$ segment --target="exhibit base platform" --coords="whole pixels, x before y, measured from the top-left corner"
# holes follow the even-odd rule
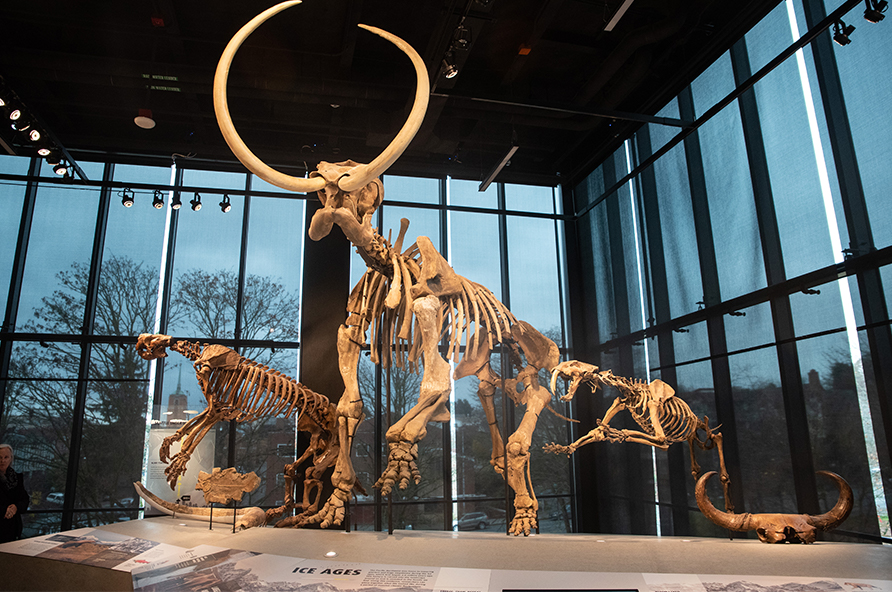
[[[545,534],[526,537],[512,537],[492,532],[397,531],[392,535],[379,532],[256,528],[234,534],[226,524],[215,524],[211,531],[207,524],[166,517],[124,522],[95,529],[114,536],[148,540],[187,549],[203,545],[275,556],[280,562],[287,558],[357,564],[412,566],[490,570],[488,590],[525,589],[658,589],[654,587],[624,585],[620,574],[712,574],[845,580],[853,585],[872,585],[874,589],[885,589],[887,581],[892,581],[892,547],[885,545],[821,542],[811,545],[767,545],[755,540],[579,534]],[[130,572],[8,552],[0,545],[0,590],[133,590]],[[580,576],[589,584],[580,587]],[[839,587],[846,590],[871,588]]]

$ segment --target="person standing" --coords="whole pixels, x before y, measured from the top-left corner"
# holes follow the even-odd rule
[[[10,444],[0,444],[0,543],[16,540],[20,538],[23,528],[23,523],[21,515],[28,507],[30,499],[24,487],[23,475],[14,471],[12,467],[14,452]]]

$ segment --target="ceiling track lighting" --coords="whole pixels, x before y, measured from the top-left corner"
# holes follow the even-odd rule
[[[850,38],[855,29],[855,25],[846,25],[842,19],[840,19],[834,23],[833,27],[834,27],[833,39],[839,46],[845,46],[852,42]]]
[[[472,38],[470,29],[463,24],[464,18],[455,30],[453,34],[452,45],[453,49],[464,51],[470,49]]]
[[[450,79],[454,78],[458,75],[459,71],[456,65],[452,52],[447,52],[443,59],[441,68],[442,74],[445,78]]]
[[[155,189],[153,195],[153,204],[152,204],[154,208],[159,209],[163,208],[164,204],[163,197],[161,190]]]
[[[223,213],[227,213],[231,210],[232,206],[231,205],[230,198],[228,194],[224,194],[223,198],[219,205]]]
[[[888,0],[865,0],[866,6],[864,17],[867,21],[875,24],[883,20],[885,17],[884,13],[888,7]]]
[[[196,212],[200,210],[202,206],[201,200],[201,196],[196,192],[193,199],[190,201],[191,209]]]
[[[133,191],[128,188],[125,188],[118,194],[122,196],[122,206],[129,208],[133,206],[134,200],[135,195]]]
[[[7,86],[5,81],[0,75],[0,113],[7,117],[11,128],[17,132],[21,132],[20,139],[16,141],[16,145],[35,151],[40,156],[45,158],[47,165],[54,167],[54,172],[62,177],[70,178],[75,174],[86,181],[87,178],[82,169],[43,123],[36,113],[30,111],[24,103],[12,89]]]
[[[179,210],[181,208],[182,204],[179,192],[176,192],[173,196],[171,200],[171,209],[175,210]]]

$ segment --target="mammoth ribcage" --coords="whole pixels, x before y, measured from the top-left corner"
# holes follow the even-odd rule
[[[416,370],[421,352],[420,336],[412,307],[412,300],[408,292],[411,284],[404,279],[399,304],[392,308],[386,307],[385,302],[393,281],[379,272],[369,269],[354,289],[356,308],[347,312],[362,314],[363,330],[369,330],[370,355],[372,362],[386,368],[392,365],[412,371]],[[511,335],[511,328],[518,320],[486,287],[461,277],[461,293],[441,297],[438,324],[441,328],[441,339],[448,339],[448,345],[444,357],[459,362],[463,356],[481,347],[492,349]],[[462,350],[462,338],[471,350]]]
[[[658,417],[668,443],[685,441],[696,431],[699,420],[684,401],[675,396],[663,401],[658,410]],[[629,407],[632,416],[644,432],[655,436],[655,432],[647,405],[650,399],[649,392],[646,395],[639,397],[638,404],[633,407]]]
[[[329,400],[289,377],[256,362],[243,357],[235,368],[214,368],[208,379],[208,391],[213,399],[213,403],[223,409],[229,419],[240,421],[249,421],[259,418],[280,416],[289,417],[296,413],[300,415],[306,414],[320,425],[324,425],[330,406]]]

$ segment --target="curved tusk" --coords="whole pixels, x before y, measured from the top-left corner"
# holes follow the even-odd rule
[[[754,528],[749,523],[750,513],[736,514],[723,512],[715,508],[710,501],[706,492],[706,482],[717,472],[711,471],[701,476],[697,482],[695,488],[695,496],[697,504],[702,513],[711,521],[722,528],[734,531],[746,531]]]
[[[840,493],[839,497],[834,507],[826,513],[816,516],[808,516],[807,522],[816,528],[823,531],[832,530],[846,519],[849,515],[853,507],[853,492],[850,486],[841,476],[829,471],[817,471],[816,474],[824,475],[836,482]]]
[[[276,14],[290,7],[301,3],[301,0],[290,0],[271,7],[254,18],[241,28],[226,46],[216,69],[213,88],[213,101],[218,124],[225,140],[236,157],[253,173],[264,180],[278,187],[296,192],[307,193],[318,191],[324,187],[326,181],[322,178],[303,178],[287,175],[271,168],[254,155],[241,139],[235,129],[229,111],[226,90],[230,66],[237,51],[246,38],[261,24]]]
[[[375,27],[359,24],[358,26],[380,36],[394,44],[409,57],[416,71],[416,94],[414,103],[406,122],[400,131],[388,147],[369,164],[356,167],[353,171],[339,180],[338,185],[342,191],[348,192],[357,190],[385,172],[402,154],[411,142],[420,127],[425,115],[428,104],[430,83],[424,62],[414,49],[407,43],[398,37],[381,29]]]

